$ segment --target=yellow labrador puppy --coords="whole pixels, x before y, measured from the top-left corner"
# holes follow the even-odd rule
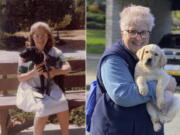
[[[166,73],[163,69],[166,63],[166,58],[163,52],[158,46],[154,44],[150,44],[143,47],[137,52],[137,56],[139,60],[135,68],[135,80],[139,90],[139,93],[145,97],[148,93],[148,89],[147,82],[153,80],[157,80],[157,84],[156,91],[157,102],[156,103],[148,102],[147,105],[147,110],[151,118],[153,125],[154,130],[157,131],[161,128],[161,123],[163,123],[171,121],[174,117],[178,110],[180,106],[180,100],[176,97],[173,94],[174,91],[168,90],[165,91],[165,89],[171,77],[171,76]]]

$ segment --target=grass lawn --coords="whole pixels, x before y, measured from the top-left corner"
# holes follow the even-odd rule
[[[92,30],[88,29],[87,32],[87,51],[86,49],[87,53],[101,54],[104,50],[105,48],[105,30]]]
[[[177,30],[172,30],[172,33],[175,34],[180,34],[180,29],[175,29]]]

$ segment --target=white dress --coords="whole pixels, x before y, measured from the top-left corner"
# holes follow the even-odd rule
[[[39,117],[41,117],[46,116],[60,112],[62,112],[68,110],[68,103],[61,88],[53,81],[50,82],[50,95],[46,95],[43,99],[37,98],[36,97],[34,102],[34,98],[32,95],[32,90],[36,87],[40,87],[40,79],[39,74],[31,79],[20,83],[17,92],[17,98],[16,103],[18,108],[23,110],[27,112],[34,112],[37,114],[34,116]],[[32,70],[34,66],[35,65],[31,62],[23,63],[21,58],[19,58],[18,67],[18,72],[21,73],[25,73]],[[52,47],[48,54],[52,56],[59,57],[60,60],[64,62],[65,61],[64,57],[61,51],[55,47]],[[58,62],[56,68],[58,68],[58,64],[59,66]]]

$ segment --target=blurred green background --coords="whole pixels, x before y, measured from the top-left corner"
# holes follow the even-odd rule
[[[88,0],[87,5],[87,39],[86,43],[87,47],[87,53],[101,54],[104,51],[105,47],[105,13],[106,6],[105,5],[105,0]]]
[[[87,3],[87,39],[86,44],[87,42],[87,53],[95,54],[99,54],[103,53],[103,52],[105,48],[105,21],[106,17],[105,14],[106,4],[105,0],[88,0]],[[178,10],[174,11],[172,11],[172,16],[173,20],[172,27],[172,33],[180,33],[180,11]]]

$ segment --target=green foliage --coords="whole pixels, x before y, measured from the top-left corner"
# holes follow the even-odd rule
[[[180,29],[180,11],[172,11],[173,24],[171,28],[172,28],[172,31],[176,31]]]
[[[27,39],[26,38],[21,36],[17,36],[13,34],[3,33],[4,34],[0,34],[0,42],[1,40],[0,45],[0,49],[5,49],[12,50],[21,48],[25,46],[25,43]]]
[[[98,12],[100,9],[99,5],[90,5],[89,7],[88,5],[88,10],[96,12]]]
[[[101,23],[104,23],[105,25],[105,14],[100,13],[96,13],[92,12],[89,11],[87,14],[87,21],[93,21]]]
[[[105,0],[89,0],[87,1],[89,6],[91,3],[91,5],[95,3],[100,4],[103,2],[105,2]]]
[[[105,24],[98,23],[94,22],[87,22],[87,28],[90,29],[105,29]]]
[[[172,14],[173,18],[178,19],[179,19],[180,22],[180,11],[173,11]]]
[[[99,8],[89,8],[92,7],[97,7],[97,5],[90,5],[88,6],[87,19],[87,28],[90,29],[105,29],[105,12]]]
[[[48,22],[49,20],[54,23],[52,24],[62,25],[63,22],[64,27],[71,23],[70,20],[73,18],[68,17],[68,19],[64,16],[67,15],[72,16],[76,15],[76,8],[79,8],[79,4],[82,5],[82,0],[78,0],[77,6],[75,6],[75,0],[22,0],[6,0],[6,4],[4,6],[1,2],[0,5],[0,10],[1,24],[0,26],[3,31],[12,33],[21,30],[27,30],[32,24],[33,23],[37,21],[41,21]],[[63,19],[65,19],[69,22],[65,23]],[[81,10],[81,13],[84,13],[84,10]]]
[[[33,119],[34,115],[35,114],[31,113],[24,112],[18,109],[14,109],[10,110],[10,115],[13,122],[22,123],[29,120]]]
[[[71,23],[72,19],[72,15],[68,14],[66,14],[61,22],[54,24],[54,29],[64,29],[65,28]]]
[[[104,51],[105,47],[105,30],[89,30],[88,28],[87,33],[87,53],[91,53],[100,54]]]
[[[71,111],[70,118],[70,123],[75,124],[79,126],[81,126],[85,124],[85,106],[81,107],[75,109]]]
[[[105,47],[105,9],[104,11],[105,7],[103,6],[103,2],[105,2],[105,0],[91,0],[88,2],[87,23],[87,29],[88,27],[87,34],[87,49],[86,47],[87,53],[91,53],[100,54],[104,51]]]
[[[76,0],[76,6],[74,12],[72,16],[72,20],[71,24],[66,28],[72,29],[73,27],[80,28],[84,28],[85,26],[85,1],[83,0]]]
[[[88,5],[93,4],[93,2],[96,0],[87,0]]]
[[[11,111],[10,109],[10,114],[12,121],[11,125],[15,125],[15,123],[22,123],[26,121],[31,120],[34,118],[34,113],[27,113],[22,111],[18,109],[12,109]],[[80,107],[75,109],[71,111],[70,116],[70,124],[75,124],[79,126],[81,126],[85,124],[85,107],[83,106],[84,107]],[[56,115],[51,115],[49,119],[49,122],[53,123],[57,123],[58,122],[56,118]]]
[[[92,0],[88,0],[88,10],[96,12],[105,12],[106,6],[106,1],[104,0],[94,0],[90,1]]]

